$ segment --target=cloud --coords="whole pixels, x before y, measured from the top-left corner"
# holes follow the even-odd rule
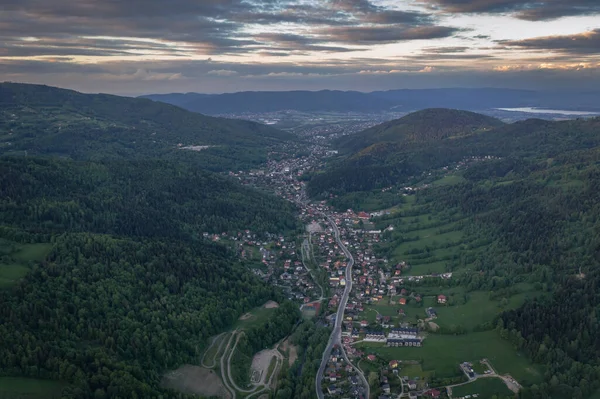
[[[600,2],[597,0],[421,0],[421,2],[430,6],[434,9],[439,9],[447,12],[456,13],[508,13],[515,16],[520,19],[534,21],[552,20],[563,17],[570,16],[591,15],[600,13]]]
[[[223,76],[227,77],[229,76],[233,76],[238,74],[238,72],[234,70],[220,69],[218,70],[211,70],[207,72],[208,75]]]
[[[427,26],[411,27],[387,25],[385,26],[369,26],[347,27],[333,27],[321,30],[321,33],[327,37],[332,41],[353,44],[388,43],[415,40],[433,39],[449,37],[459,31],[458,28],[439,26]]]
[[[533,38],[521,40],[505,41],[499,41],[501,45],[524,50],[552,51],[566,54],[579,55],[597,55],[600,51],[600,29],[595,30],[574,35],[552,36]]]

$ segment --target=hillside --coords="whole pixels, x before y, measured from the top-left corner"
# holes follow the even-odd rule
[[[284,301],[279,292],[259,279],[226,247],[206,242],[202,233],[235,233],[249,229],[261,236],[265,232],[277,233],[296,228],[293,206],[285,201],[239,185],[233,181],[198,169],[191,163],[145,160],[91,162],[29,157],[0,157],[0,329],[4,341],[0,348],[0,375],[55,381],[64,398],[106,397],[181,398],[180,394],[160,388],[162,375],[167,369],[195,363],[210,337],[228,328],[245,312],[270,300]],[[274,332],[276,341],[288,334],[298,315],[288,312],[288,321],[267,320],[282,329]]]
[[[0,87],[0,154],[17,154],[61,156],[80,160],[93,159],[115,159],[157,157],[166,158],[188,157],[198,163],[201,167],[213,170],[224,170],[248,167],[265,160],[266,147],[295,138],[287,133],[253,122],[216,118],[198,114],[170,105],[145,99],[128,98],[102,94],[86,94],[46,86],[4,83]],[[196,147],[197,151],[180,149],[188,146]]]
[[[336,143],[342,150],[351,151],[356,151],[375,144],[384,142],[395,143],[416,143],[470,135],[504,125],[500,120],[473,112],[448,109],[427,109],[409,114],[401,118],[378,125],[359,133],[343,137]]]
[[[331,161],[326,170],[313,176],[308,187],[312,196],[327,193],[341,194],[356,191],[370,190],[404,183],[430,169],[440,168],[454,164],[468,157],[490,156],[499,157],[550,157],[563,152],[591,148],[600,144],[600,137],[597,133],[600,125],[600,118],[585,120],[559,121],[555,122],[533,119],[512,124],[499,124],[495,127],[480,130],[478,134],[456,137],[451,125],[449,130],[452,138],[421,142],[409,141],[392,142],[384,141],[356,150],[350,150],[342,156]],[[423,135],[427,136],[428,126],[437,126],[439,122],[430,120],[424,125],[418,122],[405,129],[420,135],[418,128],[424,126]],[[353,149],[355,143],[362,143],[369,134],[358,133],[359,140],[353,141],[352,136],[341,139],[343,145]],[[465,128],[467,132],[473,132],[472,125]]]

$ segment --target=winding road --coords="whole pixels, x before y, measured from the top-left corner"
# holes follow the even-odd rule
[[[355,366],[351,363],[342,344],[341,333],[345,310],[352,287],[352,270],[354,263],[354,259],[351,253],[341,241],[339,230],[334,220],[328,215],[324,215],[327,219],[332,228],[337,243],[348,260],[345,276],[346,284],[336,315],[335,324],[322,358],[320,366],[316,375],[315,382],[316,392],[318,399],[323,399],[322,381],[324,372],[331,352],[335,345],[339,345],[344,359],[348,364],[352,365],[357,372],[363,384],[366,388],[366,399],[370,396],[369,385],[363,373]]]

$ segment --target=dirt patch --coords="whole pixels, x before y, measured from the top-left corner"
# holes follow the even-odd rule
[[[230,399],[231,395],[224,386],[220,378],[214,371],[199,366],[185,365],[176,370],[169,372],[163,377],[162,384],[164,387],[176,390],[183,393],[199,395],[209,397],[216,396],[225,399]]]
[[[312,223],[306,226],[306,230],[311,233],[318,233],[323,232],[323,228],[322,227],[319,223],[315,222],[312,222]]]
[[[280,347],[282,352],[287,352],[288,354],[289,362],[289,366],[290,366],[297,360],[298,356],[297,347],[289,343],[289,339],[287,339],[281,343]]]
[[[275,355],[276,351],[269,349],[258,352],[253,358],[251,367],[252,371],[252,383],[257,384],[264,384],[267,377],[267,373],[272,359]]]
[[[440,329],[439,325],[434,322],[430,322],[432,321],[428,322],[430,329],[434,332]]]
[[[274,308],[278,308],[279,306],[280,305],[276,302],[271,300],[267,302],[263,305],[263,307],[269,309]]]
[[[251,313],[247,313],[243,314],[243,315],[239,317],[239,320],[247,320],[252,318],[253,317]]]

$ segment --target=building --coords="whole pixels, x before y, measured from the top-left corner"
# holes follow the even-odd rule
[[[437,302],[440,304],[445,304],[447,301],[447,297],[445,295],[441,294],[437,296]]]
[[[389,363],[389,367],[393,369],[397,368],[398,366],[398,361],[396,360],[391,360]]]
[[[424,397],[436,399],[440,397],[441,393],[439,390],[435,389],[431,389],[423,393],[423,395]]]
[[[364,341],[377,342],[384,342],[387,340],[383,331],[368,331],[366,334]]]
[[[418,338],[413,338],[415,339],[387,339],[386,344],[386,346],[391,347],[418,347],[422,346],[422,340]]]

